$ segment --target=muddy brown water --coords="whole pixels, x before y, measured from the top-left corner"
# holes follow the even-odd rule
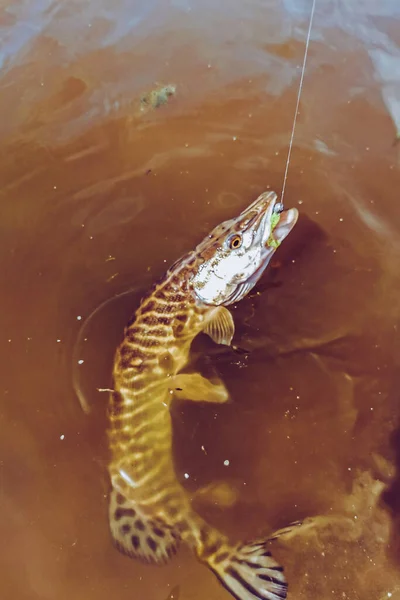
[[[106,393],[114,348],[143,291],[218,222],[237,213],[266,188],[281,190],[311,5],[301,1],[139,2],[10,2],[0,8],[0,208],[1,314],[0,571],[2,599],[133,599],[228,600],[229,596],[185,548],[164,568],[149,567],[122,556],[112,546],[107,527]],[[198,511],[233,537],[251,537],[308,516],[321,515],[315,528],[276,545],[274,554],[285,565],[292,600],[315,599],[379,600],[400,598],[400,421],[399,289],[400,269],[399,146],[394,142],[400,123],[400,12],[397,2],[318,0],[285,198],[285,203],[301,210],[301,220],[254,294],[235,308],[236,344],[249,352],[240,355],[199,338],[193,348],[193,363],[203,370],[216,369],[231,391],[233,402],[225,406],[179,404],[173,409],[177,476],[187,473],[189,494],[213,482],[224,482],[224,493],[208,491],[198,497]],[[158,86],[173,85],[177,92],[158,108],[140,111],[142,97]],[[90,407],[90,415],[84,415],[73,389],[73,373]],[[82,326],[85,333],[72,353]]]

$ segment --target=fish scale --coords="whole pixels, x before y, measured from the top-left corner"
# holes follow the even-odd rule
[[[126,401],[131,395],[133,404],[117,418],[110,416],[109,442],[118,461],[110,464],[110,473],[128,463],[133,477],[137,474],[135,482],[140,491],[134,494],[148,509],[151,504],[151,499],[155,499],[154,512],[165,506],[164,498],[177,484],[176,476],[169,464],[169,457],[172,453],[172,431],[169,412],[170,394],[168,387],[163,385],[170,371],[176,370],[176,360],[170,359],[168,369],[162,367],[163,351],[170,340],[184,353],[183,346],[187,343],[186,336],[182,335],[179,344],[173,332],[179,325],[183,325],[182,319],[175,322],[174,317],[184,315],[187,323],[189,316],[189,312],[197,315],[201,321],[203,310],[196,310],[194,300],[190,303],[193,307],[184,314],[182,310],[182,294],[177,295],[169,277],[144,300],[133,324],[125,330],[125,339],[117,353],[114,373],[115,383],[121,379],[126,387],[139,376],[143,387],[132,394],[124,394]],[[125,439],[121,440],[121,429],[116,426],[122,415],[125,418],[132,443],[131,448],[126,448]],[[140,461],[130,461],[130,451],[134,454],[137,447],[148,449],[141,452]],[[160,324],[159,320],[166,312],[170,318],[170,324]],[[136,411],[142,411],[141,419],[133,419],[131,407]],[[187,276],[186,271],[181,266],[182,278]],[[154,324],[149,326],[149,317]],[[167,480],[167,473],[172,476]],[[171,347],[168,354],[172,356]]]

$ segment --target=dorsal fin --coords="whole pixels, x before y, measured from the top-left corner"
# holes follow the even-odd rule
[[[158,519],[149,519],[142,514],[136,505],[129,501],[119,492],[113,489],[110,496],[109,514],[110,530],[116,547],[124,554],[151,563],[161,564],[166,562],[175,554],[180,541],[179,535],[169,526]]]

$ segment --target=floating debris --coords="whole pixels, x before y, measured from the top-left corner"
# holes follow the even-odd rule
[[[170,97],[176,95],[176,86],[173,84],[169,84],[164,86],[159,86],[147,93],[143,95],[140,100],[140,108],[141,112],[146,112],[150,110],[156,109],[165,104],[169,101]]]

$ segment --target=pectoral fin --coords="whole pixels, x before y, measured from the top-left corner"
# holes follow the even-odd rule
[[[223,382],[219,380],[218,383],[213,383],[198,373],[194,373],[190,374],[179,374],[173,377],[169,380],[169,384],[176,398],[186,400],[220,403],[226,402],[229,398],[229,394]]]
[[[230,345],[234,334],[235,328],[232,315],[228,309],[222,306],[215,309],[212,313],[203,331],[216,343],[219,344]]]
[[[198,489],[193,496],[193,501],[203,506],[203,507],[216,506],[224,509],[233,507],[237,502],[239,498],[239,494],[238,487],[229,482],[220,480],[212,482]]]

